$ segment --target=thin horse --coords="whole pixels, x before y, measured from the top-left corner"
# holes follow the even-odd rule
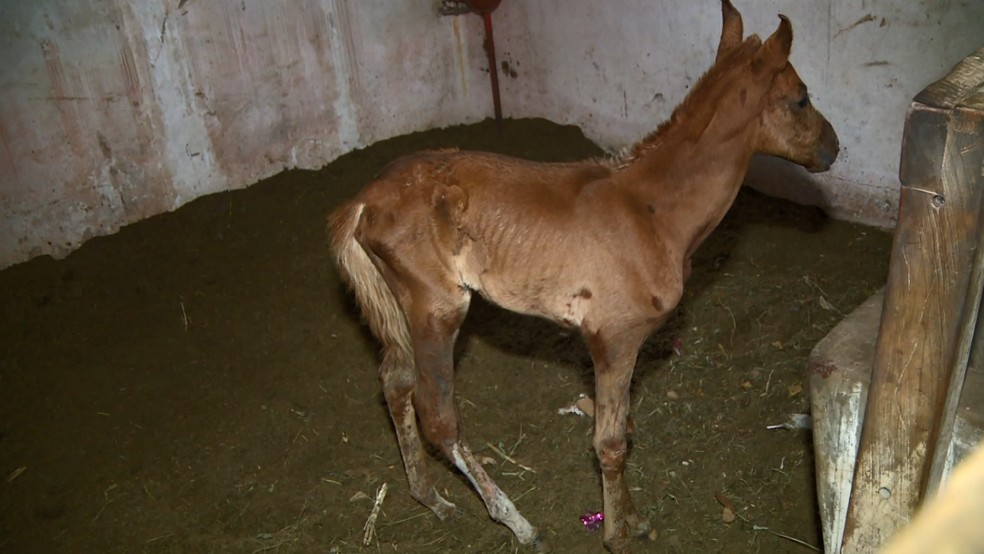
[[[811,104],[806,88],[788,59],[793,37],[790,22],[783,15],[777,30],[764,42],[754,35],[744,39],[740,13],[726,0],[722,0],[723,26],[715,63],[667,121],[617,159],[545,165],[487,153],[450,150],[420,152],[392,162],[352,200],[339,207],[330,217],[331,246],[341,274],[353,291],[371,331],[382,344],[381,383],[395,429],[412,495],[442,519],[452,516],[456,508],[435,490],[418,430],[469,478],[494,519],[509,527],[521,543],[540,546],[539,534],[493,481],[460,438],[460,420],[454,397],[453,347],[474,292],[507,309],[545,318],[581,332],[594,363],[596,418],[593,442],[603,477],[605,546],[616,553],[628,550],[629,536],[648,533],[649,524],[634,507],[624,475],[630,383],[640,346],[669,316],[681,298],[694,252],[732,206],[754,153],[778,155],[816,172],[828,169],[840,150],[833,128]]]

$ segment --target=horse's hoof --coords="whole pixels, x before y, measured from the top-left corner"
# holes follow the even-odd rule
[[[658,535],[657,531],[653,529],[649,521],[643,518],[640,518],[635,521],[627,522],[630,534],[642,538],[648,538],[653,541]]]
[[[652,528],[650,521],[642,516],[638,513],[633,511],[625,516],[624,523],[628,535],[638,537],[650,537],[650,535],[655,533]]]
[[[619,537],[615,539],[605,541],[605,548],[612,554],[632,554],[632,549],[630,545],[630,540],[624,537]]]
[[[647,539],[653,541],[658,537],[658,532],[652,528],[649,521],[640,517],[629,517],[625,523],[623,530],[625,533],[605,541],[605,546],[607,550],[613,554],[630,554],[633,550],[632,544],[638,539]]]
[[[547,554],[550,550],[548,543],[543,539],[542,535],[538,534],[536,536],[530,544],[533,550],[539,554]]]

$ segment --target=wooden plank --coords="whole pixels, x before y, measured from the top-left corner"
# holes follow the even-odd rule
[[[960,325],[976,247],[981,191],[965,179],[971,169],[967,158],[959,154],[972,147],[976,125],[950,126],[953,107],[978,92],[984,80],[984,49],[959,64],[949,76],[929,87],[913,103],[908,114],[902,148],[900,208],[873,371],[857,459],[842,548],[845,553],[867,553],[875,551],[910,520],[922,496],[957,349]]]
[[[859,441],[874,359],[884,295],[881,289],[847,316],[813,348],[809,358],[810,390],[818,501],[825,545],[840,545],[842,541]]]

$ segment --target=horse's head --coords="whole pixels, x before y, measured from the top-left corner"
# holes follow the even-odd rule
[[[790,20],[781,14],[779,27],[752,55],[745,77],[767,87],[762,98],[763,106],[759,113],[756,152],[778,156],[798,164],[813,172],[825,171],[830,168],[839,151],[839,143],[833,127],[811,102],[807,88],[788,59],[793,37]],[[717,56],[719,61],[742,46],[742,22],[740,14],[727,0],[723,0],[724,23]]]

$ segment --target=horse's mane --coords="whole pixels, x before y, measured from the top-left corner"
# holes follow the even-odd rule
[[[714,114],[716,104],[713,100],[723,92],[720,83],[750,63],[754,54],[761,45],[761,41],[757,35],[751,35],[739,46],[713,64],[698,80],[684,99],[674,110],[669,118],[661,123],[656,129],[634,144],[624,149],[616,155],[605,161],[605,165],[615,170],[625,169],[650,152],[658,148],[668,134],[679,129],[690,129],[694,135],[692,139],[696,140],[710,122]]]

